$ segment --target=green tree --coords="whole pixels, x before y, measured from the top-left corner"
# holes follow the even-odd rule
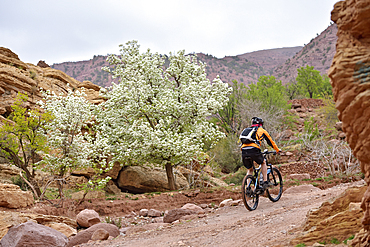
[[[232,92],[229,96],[229,99],[225,106],[217,112],[216,116],[212,118],[212,122],[216,123],[220,127],[221,127],[224,132],[228,134],[237,134],[240,129],[243,122],[242,118],[241,120],[240,106],[244,100],[245,101],[247,93],[247,87],[243,83],[239,83],[235,80],[233,80],[232,88]]]
[[[333,95],[332,90],[332,88],[329,77],[325,74],[322,77],[322,83],[319,85],[318,90],[318,97],[323,98],[331,97]]]
[[[313,66],[309,66],[307,65],[306,67],[302,67],[297,69],[298,73],[298,75],[296,79],[298,85],[309,98],[312,98],[320,93],[318,89],[322,88],[323,80],[322,76],[321,76],[319,71],[315,70]]]
[[[27,95],[19,93],[12,107],[13,111],[6,121],[5,120],[0,128],[0,157],[4,158],[14,165],[22,169],[25,173],[28,180],[33,188],[36,199],[41,196],[41,190],[39,185],[35,178],[35,171],[37,170],[38,152],[42,151],[47,152],[46,138],[43,132],[43,127],[46,123],[50,122],[52,118],[49,114],[42,113],[37,109],[30,110],[29,108],[23,106],[28,99]]]
[[[120,56],[112,55],[108,57],[108,61],[114,67],[111,71],[107,66],[104,70],[112,73],[114,78],[119,78],[119,83],[114,85],[106,94],[107,101],[101,106],[103,110],[97,120],[100,124],[98,143],[113,156],[112,162],[119,161],[128,164],[143,164],[150,163],[165,166],[170,190],[176,189],[173,173],[173,166],[187,164],[202,152],[206,142],[214,143],[225,135],[206,119],[224,106],[228,99],[228,95],[231,91],[228,85],[217,78],[212,83],[207,79],[205,71],[205,64],[198,61],[195,55],[185,55],[185,51],[180,51],[176,54],[171,53],[168,57],[169,65],[164,67],[165,58],[158,53],[152,54],[149,49],[144,53],[140,53],[139,46],[136,41],[130,41],[126,45],[121,45]]]
[[[265,110],[269,110],[273,108],[284,109],[288,107],[287,101],[286,90],[282,84],[281,81],[277,82],[275,76],[261,76],[258,81],[257,84],[253,84],[249,85],[250,88],[247,93],[247,98],[254,101],[256,100],[262,103],[262,108]]]
[[[287,96],[289,100],[291,100],[295,99],[303,95],[302,88],[295,82],[289,82],[289,83],[285,85],[286,93]]]

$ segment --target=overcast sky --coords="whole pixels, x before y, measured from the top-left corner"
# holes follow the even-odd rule
[[[78,61],[91,59],[95,55],[119,54],[119,45],[131,40],[138,40],[143,52],[148,47],[153,52],[164,54],[184,49],[187,53],[196,52],[208,53],[219,58],[260,50],[285,47],[302,46],[326,29],[330,24],[330,13],[337,0],[130,0],[0,0],[0,46],[8,48],[17,54],[22,61],[37,64],[39,60],[43,60],[50,65],[68,61]]]

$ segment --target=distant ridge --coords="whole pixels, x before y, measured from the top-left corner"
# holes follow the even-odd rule
[[[226,56],[220,59],[208,54],[201,53],[197,53],[198,59],[207,64],[206,70],[208,79],[213,80],[218,74],[223,81],[230,83],[234,80],[244,83],[246,85],[257,82],[259,77],[263,75],[273,75],[284,84],[294,81],[297,74],[297,68],[308,65],[313,66],[323,74],[326,74],[330,66],[335,53],[336,36],[337,28],[335,24],[332,24],[319,35],[311,40],[307,45],[302,46],[278,48],[256,51],[234,56]],[[95,55],[92,59],[83,61],[54,64],[50,67],[63,71],[68,75],[80,81],[88,80],[102,87],[107,87],[111,85],[112,79],[109,74],[101,70],[101,67],[109,65],[106,61],[107,56]]]

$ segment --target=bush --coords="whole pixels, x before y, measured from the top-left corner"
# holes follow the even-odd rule
[[[27,184],[20,176],[21,175],[16,175],[18,176],[11,177],[11,179],[12,183],[19,186],[21,190],[26,191],[30,189],[30,188]]]
[[[238,144],[238,137],[234,135],[230,134],[225,138],[220,141],[208,152],[210,156],[210,157],[214,157],[212,162],[216,162],[219,167],[220,167],[222,172],[225,173],[229,173],[234,172],[242,165],[241,158],[241,153],[240,148]]]
[[[234,183],[236,185],[241,185],[244,177],[245,177],[246,173],[247,173],[247,169],[243,166],[244,167],[240,167],[238,171],[234,173],[230,174],[229,174],[223,178],[224,182],[228,183],[226,184]]]

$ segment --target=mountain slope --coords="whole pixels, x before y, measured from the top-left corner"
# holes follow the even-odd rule
[[[299,46],[295,47],[281,48],[257,51],[234,56],[227,56],[220,59],[208,54],[197,53],[198,59],[207,64],[206,70],[208,79],[213,80],[218,74],[223,81],[231,83],[233,79],[245,84],[256,83],[261,75],[272,75],[285,84],[294,80],[297,75],[297,68],[308,65],[313,66],[323,74],[326,73],[329,68],[335,52],[336,36],[337,28],[334,23],[303,47]],[[93,59],[75,62],[66,62],[52,65],[51,67],[62,71],[79,81],[83,81],[88,80],[100,86],[106,87],[111,85],[112,79],[108,73],[101,70],[101,67],[109,65],[106,61],[107,56],[94,56]]]
[[[272,75],[273,75],[284,84],[289,82],[294,81],[297,75],[297,69],[304,66],[314,66],[315,70],[321,71],[321,74],[327,74],[329,68],[332,62],[336,49],[335,45],[336,45],[337,38],[336,34],[338,29],[336,24],[331,25],[319,35],[310,41],[308,44],[304,46],[302,50],[282,64],[275,69]]]

